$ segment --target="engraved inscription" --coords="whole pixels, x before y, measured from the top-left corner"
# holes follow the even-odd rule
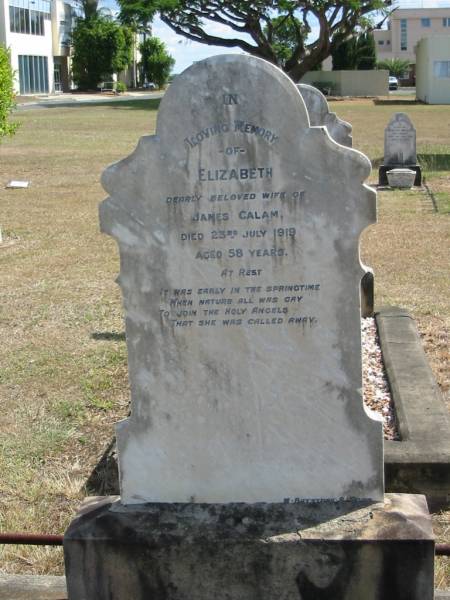
[[[223,104],[227,105],[231,105],[238,104],[238,95],[236,94],[225,94],[221,97],[223,97]]]
[[[321,286],[321,283],[293,283],[295,284],[226,286],[206,288],[161,289],[160,317],[164,325],[174,328],[219,327],[230,327],[279,326],[283,325],[299,327],[303,333],[313,329],[319,324],[319,318],[314,312]]]

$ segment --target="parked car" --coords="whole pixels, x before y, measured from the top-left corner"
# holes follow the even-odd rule
[[[143,88],[145,89],[154,90],[156,89],[156,85],[152,82],[146,82],[143,84]]]
[[[394,76],[389,76],[389,90],[397,90],[398,88],[398,79]]]

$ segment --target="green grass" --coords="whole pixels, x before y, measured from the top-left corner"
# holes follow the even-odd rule
[[[436,202],[439,213],[449,215],[450,213],[450,193],[448,192],[439,192],[435,194]]]

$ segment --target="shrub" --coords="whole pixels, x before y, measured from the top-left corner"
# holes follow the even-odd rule
[[[333,82],[329,81],[322,81],[320,82],[314,82],[311,84],[314,88],[315,87],[321,91],[324,95],[330,95],[332,94],[334,90],[334,86]]]
[[[400,78],[404,78],[405,72],[407,75],[409,68],[409,62],[410,61],[396,58],[391,59],[387,59],[377,62],[377,69],[384,69],[389,70],[389,74],[396,77]]]
[[[12,135],[15,131],[18,125],[17,123],[10,122],[8,117],[14,106],[13,73],[10,62],[9,51],[4,47],[0,45],[0,141],[3,136]]]
[[[131,31],[126,27],[120,25],[104,17],[98,16],[89,20],[79,19],[72,34],[73,50],[72,69],[74,81],[79,88],[85,90],[95,90],[99,82],[112,74],[124,70],[132,61],[131,48]]]
[[[147,81],[155,82],[159,89],[163,87],[169,79],[170,73],[175,61],[168,53],[164,43],[156,37],[146,38],[140,46],[140,50],[142,57],[142,69]]]
[[[127,89],[127,87],[125,83],[121,81],[118,81],[115,87],[117,92],[120,93],[125,92]]]

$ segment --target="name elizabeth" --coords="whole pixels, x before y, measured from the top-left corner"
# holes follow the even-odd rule
[[[273,174],[272,167],[249,167],[251,168],[229,169],[199,169],[199,181],[227,181],[234,180],[257,179],[271,179]]]

